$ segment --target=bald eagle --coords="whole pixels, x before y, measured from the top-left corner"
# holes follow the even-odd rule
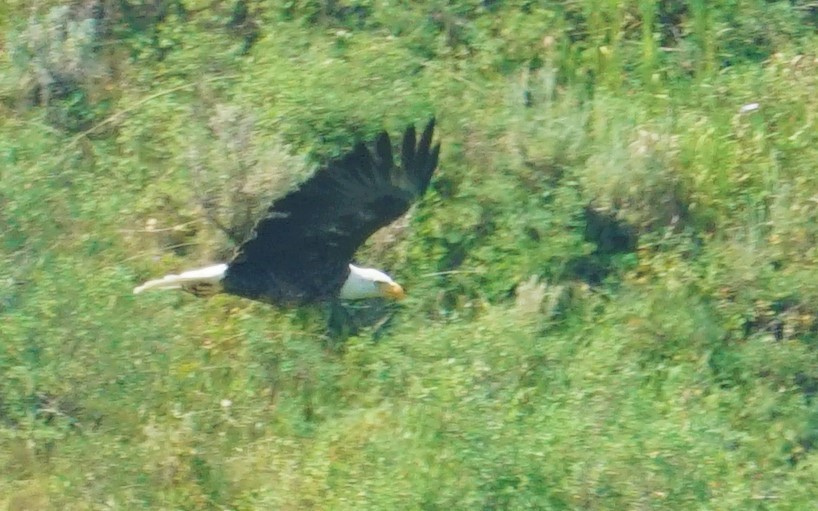
[[[417,141],[414,125],[405,130],[400,150],[400,166],[394,161],[392,144],[386,131],[377,135],[371,150],[361,141],[349,152],[323,166],[299,187],[275,201],[254,228],[254,236],[239,246],[233,259],[229,262],[148,281],[134,289],[135,294],[146,290],[179,289],[201,296],[222,292],[276,305],[298,305],[341,298],[350,300],[380,297],[399,299],[404,297],[404,289],[383,271],[351,265],[354,253],[372,234],[404,214],[425,191],[437,166],[440,144],[432,144],[435,121],[431,119]]]

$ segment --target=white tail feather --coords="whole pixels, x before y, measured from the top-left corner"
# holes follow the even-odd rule
[[[160,279],[151,280],[137,287],[133,291],[135,295],[147,290],[176,289],[194,287],[199,284],[218,284],[224,276],[228,266],[227,264],[220,264],[203,268],[184,272],[177,275],[168,275]]]

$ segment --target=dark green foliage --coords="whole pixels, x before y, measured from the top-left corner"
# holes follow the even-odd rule
[[[815,6],[809,1],[350,1],[13,1],[0,4],[5,43],[0,57],[0,206],[0,509],[811,509],[817,500],[818,390],[818,213]],[[421,204],[406,218],[372,238],[357,260],[392,272],[410,294],[401,305],[366,304],[333,315],[320,308],[281,310],[225,296],[202,300],[179,294],[130,295],[142,279],[225,259],[267,202],[304,178],[316,164],[385,128],[394,134],[435,114],[443,146],[440,172]]]

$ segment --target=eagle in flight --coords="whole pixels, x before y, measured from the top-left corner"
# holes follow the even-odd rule
[[[360,141],[349,152],[323,166],[299,187],[275,201],[255,226],[253,235],[237,249],[236,254],[230,262],[189,271],[146,282],[134,289],[134,293],[163,289],[180,289],[201,296],[222,292],[277,305],[291,306],[326,301],[338,298],[348,300],[380,297],[399,299],[404,297],[404,289],[383,271],[351,265],[355,252],[373,233],[397,219],[425,192],[438,163],[440,145],[432,142],[435,122],[432,118],[418,139],[413,125],[405,130],[400,148],[400,163],[396,164],[390,137],[381,131],[370,148]]]

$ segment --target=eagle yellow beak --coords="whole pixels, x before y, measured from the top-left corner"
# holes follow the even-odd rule
[[[399,284],[392,282],[386,282],[382,283],[378,283],[381,292],[384,297],[389,298],[395,300],[401,300],[405,298],[406,294],[403,288]]]

